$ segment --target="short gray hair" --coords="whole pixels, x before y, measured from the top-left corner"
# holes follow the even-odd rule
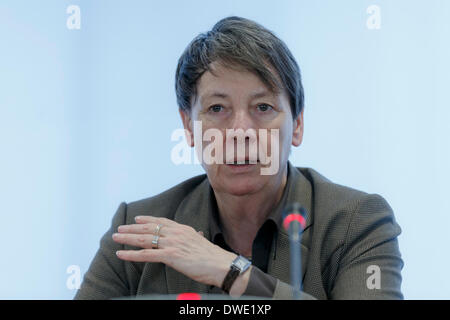
[[[285,43],[272,32],[261,25],[251,20],[235,16],[230,16],[217,22],[210,31],[198,35],[189,44],[179,59],[176,71],[175,87],[178,106],[184,111],[190,111],[192,100],[197,98],[197,81],[206,70],[214,74],[210,67],[211,63],[218,62],[227,67],[239,69],[244,69],[257,75],[261,80],[272,92],[277,93],[284,89],[288,95],[292,113],[294,120],[304,108],[304,93],[301,78],[300,69],[295,59]],[[268,67],[267,62],[275,69],[281,82],[275,77]]]

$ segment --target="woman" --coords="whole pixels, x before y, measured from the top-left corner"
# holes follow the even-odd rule
[[[179,61],[176,73],[176,92],[181,117],[189,145],[196,148],[206,174],[192,178],[154,197],[120,205],[77,294],[75,299],[100,299],[148,294],[173,294],[187,292],[230,294],[235,297],[243,295],[290,299],[294,290],[289,283],[289,243],[287,234],[282,225],[282,208],[293,202],[301,203],[308,213],[301,244],[303,288],[301,298],[334,299],[373,298],[403,298],[400,290],[402,262],[397,239],[401,231],[389,206],[383,198],[332,183],[312,169],[294,167],[288,160],[291,146],[300,146],[303,135],[303,92],[299,67],[286,45],[271,32],[255,22],[237,17],[228,17],[218,22],[211,31],[197,36],[185,50]],[[194,126],[197,122],[203,131],[215,130],[215,139],[200,137]],[[379,272],[372,275],[370,269]]]

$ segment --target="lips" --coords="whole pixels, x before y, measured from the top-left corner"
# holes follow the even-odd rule
[[[259,160],[256,161],[256,163],[254,163],[254,160],[251,164],[249,159],[244,159],[246,160],[236,160],[232,163],[228,163],[226,164],[233,165],[254,165],[259,163]]]

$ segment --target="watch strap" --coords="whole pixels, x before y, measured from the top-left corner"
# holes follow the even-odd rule
[[[250,267],[251,263],[251,262],[244,257],[240,255],[231,263],[230,269],[225,277],[225,278],[222,285],[222,290],[228,294],[229,294],[231,288],[237,277],[242,273],[246,271]]]
[[[222,290],[228,294],[233,284],[240,273],[240,269],[236,267],[236,266],[232,264],[230,268],[230,269],[225,277],[225,278],[222,285]]]

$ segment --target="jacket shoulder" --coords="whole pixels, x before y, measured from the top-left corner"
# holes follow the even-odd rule
[[[348,231],[349,224],[351,220],[357,221],[361,218],[368,220],[388,215],[394,218],[392,209],[385,199],[380,194],[373,194],[335,183],[322,175],[315,170],[310,168],[296,168],[310,181],[313,195],[314,217],[315,222],[327,229],[328,232],[344,234]]]
[[[327,178],[317,171],[311,168],[297,167],[297,168],[309,181],[311,185],[315,192],[315,197],[320,197],[325,196],[330,200],[334,200],[334,205],[340,202],[356,201],[359,199],[364,198],[369,194],[366,192],[336,183]]]
[[[337,243],[341,244],[353,234],[363,230],[370,230],[371,226],[377,226],[382,222],[392,224],[394,233],[400,234],[401,230],[396,223],[394,214],[392,209],[386,200],[380,194],[369,193],[338,184],[331,181],[313,169],[307,168],[298,168],[306,178],[310,181],[313,191],[314,223],[317,229],[324,233],[327,239],[334,239]]]

